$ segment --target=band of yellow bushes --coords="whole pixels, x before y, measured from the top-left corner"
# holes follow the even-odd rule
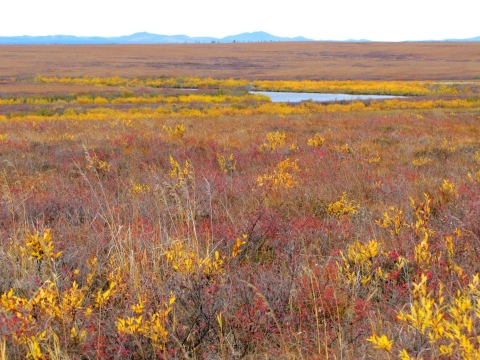
[[[220,79],[191,77],[145,78],[135,78],[131,79],[118,77],[49,77],[39,76],[35,78],[35,82],[101,86],[144,86],[160,88],[225,88],[244,87],[248,85],[254,86],[256,90],[328,93],[369,94],[396,95],[405,95],[414,96],[434,94],[456,94],[458,90],[455,84],[439,84],[428,82],[402,81],[368,81],[362,80],[334,81],[324,81],[302,80],[295,81],[273,80],[259,80],[251,81],[244,79]]]
[[[86,95],[76,96],[71,99],[67,99],[48,97],[14,97],[4,99],[0,98],[0,105],[10,105],[27,104],[38,105],[61,104],[79,104],[83,105],[90,104],[131,104],[154,104],[163,103],[167,104],[172,103],[232,103],[255,102],[271,102],[270,97],[259,94],[246,94],[242,96],[223,95],[190,94],[169,96],[160,95],[154,96],[136,96],[133,94],[128,96],[119,96],[108,98],[102,96]]]
[[[322,113],[370,111],[405,110],[451,109],[468,109],[480,107],[480,99],[429,100],[412,102],[398,99],[392,99],[379,102],[375,101],[368,104],[361,102],[354,102],[346,104],[334,104],[324,105],[316,103],[306,102],[298,106],[294,106],[283,103],[265,103],[253,106],[240,107],[234,104],[222,106],[215,105],[211,107],[199,108],[186,107],[182,108],[167,107],[149,108],[134,108],[127,110],[122,110],[107,108],[96,108],[85,110],[66,109],[62,114],[48,114],[44,115],[28,114],[12,114],[8,116],[0,115],[0,121],[31,120],[45,121],[50,120],[105,120],[114,117],[120,119],[139,119],[167,117],[172,118],[199,117],[217,117],[235,115],[304,115]]]

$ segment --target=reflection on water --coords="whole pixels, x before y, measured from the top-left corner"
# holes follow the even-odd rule
[[[299,102],[309,100],[320,102],[351,100],[380,99],[399,98],[403,96],[372,95],[360,95],[338,94],[310,93],[300,93],[278,92],[249,91],[253,94],[259,94],[269,96],[273,102]]]

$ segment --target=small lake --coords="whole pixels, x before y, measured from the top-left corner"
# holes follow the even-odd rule
[[[272,102],[299,102],[309,100],[320,102],[340,101],[349,100],[351,101],[356,100],[379,99],[401,98],[402,96],[373,95],[361,95],[339,94],[311,93],[307,93],[275,92],[251,91],[248,93],[254,94],[258,94],[265,95],[271,98]]]

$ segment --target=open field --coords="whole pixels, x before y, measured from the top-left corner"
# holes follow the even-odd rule
[[[148,46],[62,47],[1,47],[0,64],[0,282],[0,358],[13,359],[393,359],[480,358],[480,114],[477,44],[267,44],[195,45]],[[296,104],[271,103],[267,97],[247,93],[252,86],[256,89],[409,95],[400,99],[320,103],[308,101]],[[337,79],[361,78],[355,81],[293,81],[327,75]],[[472,79],[462,84],[439,84],[428,79]],[[365,81],[374,75],[391,81]]]
[[[337,80],[352,79],[423,80],[443,80],[474,79],[480,77],[480,43],[315,43],[249,43],[225,44],[148,45],[68,46],[57,45],[47,46],[0,46],[0,76],[22,78],[40,75],[57,76],[110,76],[119,75],[127,77],[146,76],[190,76],[224,78],[269,79],[333,79]]]

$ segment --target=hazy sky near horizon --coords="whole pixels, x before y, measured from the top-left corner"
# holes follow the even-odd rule
[[[265,31],[274,35],[287,37],[302,36],[317,40],[367,39],[377,41],[432,40],[475,37],[480,35],[478,24],[478,12],[480,5],[477,0],[436,1],[430,0],[405,0],[401,1],[369,0],[318,1],[300,0],[294,1],[246,0],[235,2],[215,0],[185,0],[181,1],[139,0],[126,2],[107,0],[85,0],[78,2],[59,0],[4,0],[1,6],[0,36],[33,35],[121,36],[143,31],[166,35],[211,36],[220,38],[245,32]]]

